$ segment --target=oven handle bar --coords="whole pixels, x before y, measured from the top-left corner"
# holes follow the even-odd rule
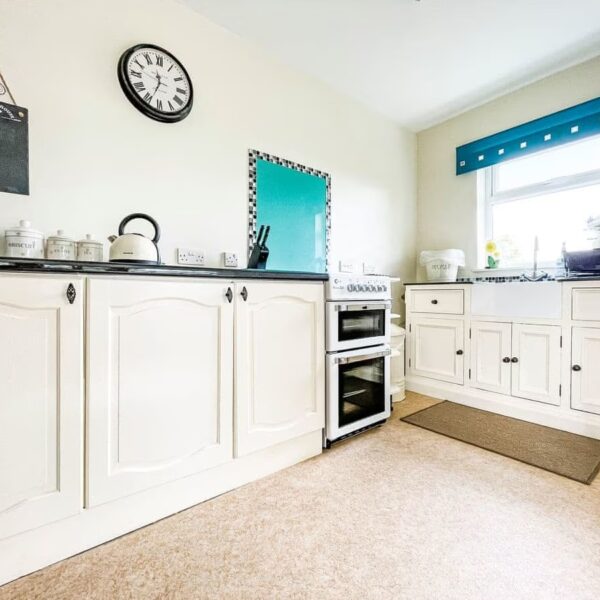
[[[350,357],[343,357],[335,358],[335,364],[347,364],[364,361],[387,356],[391,355],[391,349],[386,349],[386,350],[366,355],[362,355]]]
[[[340,312],[360,311],[369,310],[391,310],[391,301],[374,304],[353,304],[349,305],[343,304],[335,304],[335,311]]]

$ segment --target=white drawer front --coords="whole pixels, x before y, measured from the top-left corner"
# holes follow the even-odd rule
[[[572,318],[575,320],[595,320],[600,321],[600,288],[582,288],[578,289],[573,289],[572,296]]]
[[[451,314],[464,314],[464,294],[463,290],[452,289],[448,290],[412,290],[412,308],[412,312]]]

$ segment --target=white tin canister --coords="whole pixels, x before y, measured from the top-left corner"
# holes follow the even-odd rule
[[[43,233],[32,228],[30,222],[25,220],[21,220],[18,227],[6,230],[5,234],[6,256],[11,257],[44,259],[44,237]]]
[[[103,246],[102,242],[93,240],[92,234],[86,234],[86,238],[77,242],[77,261],[96,262],[103,262]]]
[[[76,260],[76,241],[65,236],[63,230],[58,230],[56,235],[48,237],[46,249],[46,258],[56,260]]]

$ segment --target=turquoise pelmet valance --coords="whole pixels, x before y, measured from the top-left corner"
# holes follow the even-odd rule
[[[460,175],[506,161],[578,140],[590,136],[600,134],[600,97],[580,104],[461,146],[456,149],[456,174]]]

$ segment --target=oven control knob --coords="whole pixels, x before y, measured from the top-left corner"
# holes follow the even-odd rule
[[[354,285],[352,284],[348,284],[347,287],[347,291],[351,292],[354,291]]]
[[[384,291],[384,287],[380,285],[378,286],[377,287],[377,291],[379,292]]]
[[[376,290],[375,286],[371,285],[370,286],[369,284],[368,289],[371,292],[376,291]]]
[[[363,292],[364,290],[365,292],[365,286],[363,285],[358,285],[357,287],[357,291]]]

